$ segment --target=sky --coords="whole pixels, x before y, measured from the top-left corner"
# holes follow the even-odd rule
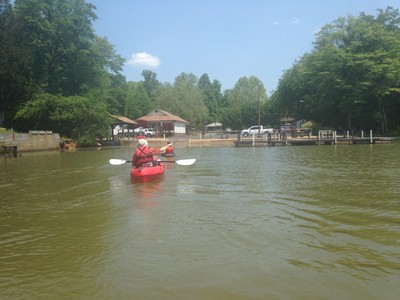
[[[93,24],[96,34],[107,39],[114,46],[116,53],[127,59],[122,72],[128,81],[142,81],[142,70],[150,70],[156,74],[159,81],[173,84],[176,77],[183,73],[193,73],[198,79],[206,72],[211,82],[218,80],[221,84],[222,90],[231,89],[241,77],[255,76],[261,80],[269,95],[277,88],[279,80],[286,70],[290,69],[297,60],[313,49],[315,34],[324,26],[341,17],[353,16],[358,17],[361,11],[373,16],[377,16],[377,9],[385,9],[389,6],[400,9],[400,0],[112,0],[85,0],[95,5],[95,12],[98,18]]]

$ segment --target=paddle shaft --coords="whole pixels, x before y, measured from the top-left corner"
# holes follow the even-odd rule
[[[181,160],[157,160],[160,162],[164,162],[175,163],[179,165],[191,165],[197,160],[195,159],[183,159]],[[128,162],[132,162],[132,160],[113,159],[110,159],[109,162],[112,165],[120,165]]]
[[[157,160],[160,162],[166,163],[164,162],[170,163],[174,163],[178,161],[174,161],[170,160],[172,161],[166,160]],[[125,163],[130,163],[133,161],[131,160],[126,160]]]

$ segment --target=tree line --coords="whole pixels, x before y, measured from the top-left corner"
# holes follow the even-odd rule
[[[349,16],[347,18],[341,17],[331,23],[324,26],[316,35],[313,51],[305,54],[284,73],[271,99],[276,106],[277,111],[288,109],[289,113],[301,115],[306,119],[311,119],[325,126],[344,130],[361,129],[366,130],[371,129],[383,134],[394,133],[400,135],[400,17],[398,9],[389,7],[384,10],[379,8],[376,17],[362,13],[357,17]]]
[[[95,34],[92,24],[97,18],[94,5],[83,0],[15,0],[12,5],[10,0],[0,0],[0,119],[6,127],[21,131],[34,130],[50,130],[75,139],[82,144],[93,142],[96,137],[105,137],[109,130],[109,114],[123,115],[133,119],[143,116],[153,109],[158,108],[168,111],[190,122],[191,127],[200,130],[208,123],[220,121],[224,126],[239,129],[257,124],[259,111],[262,124],[278,128],[281,117],[290,116],[314,121],[314,126],[339,129],[372,129],[385,134],[399,131],[400,93],[400,16],[398,10],[390,7],[378,11],[376,18],[362,13],[357,17],[340,18],[324,26],[316,36],[313,50],[299,58],[292,67],[284,72],[276,89],[269,98],[261,80],[253,76],[239,78],[233,88],[222,92],[219,80],[211,80],[206,73],[199,78],[190,73],[180,73],[172,83],[160,83],[155,72],[146,69],[142,73],[143,80],[137,82],[127,81],[121,72],[125,61],[105,38]]]

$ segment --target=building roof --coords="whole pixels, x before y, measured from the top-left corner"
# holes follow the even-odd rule
[[[290,122],[295,120],[295,118],[287,116],[282,118],[279,120],[282,122]]]
[[[176,122],[189,123],[189,122],[181,118],[166,111],[161,110],[159,109],[155,109],[146,115],[137,119],[135,119],[135,121],[140,122],[169,122],[173,121]]]
[[[207,127],[222,127],[222,124],[218,122],[213,122],[215,123],[211,123],[207,125],[205,126]]]
[[[117,115],[110,115],[111,117],[117,121],[117,122],[114,123],[123,124],[128,124],[137,125],[138,123],[126,117]]]

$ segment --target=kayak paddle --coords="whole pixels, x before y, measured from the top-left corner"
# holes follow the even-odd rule
[[[183,166],[191,165],[195,163],[196,159],[183,159],[181,160],[170,161],[168,160],[160,160],[160,162],[167,163],[175,163],[179,165],[185,165]],[[131,160],[114,159],[110,159],[109,162],[112,165],[123,165],[121,164],[132,162]]]

